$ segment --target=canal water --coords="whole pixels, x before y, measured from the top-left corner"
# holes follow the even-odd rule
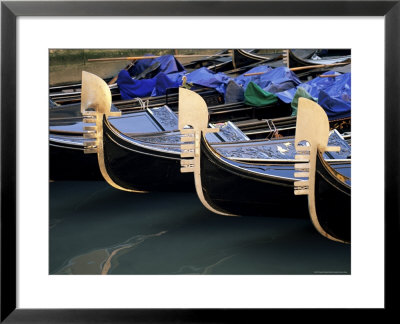
[[[142,194],[125,192],[115,189],[102,181],[60,181],[50,183],[49,256],[49,273],[55,275],[79,274],[140,275],[149,274],[204,275],[255,274],[261,275],[290,274],[350,274],[350,246],[328,240],[317,233],[308,219],[285,219],[276,217],[232,217],[217,215],[207,210],[201,203],[194,192],[173,193],[157,192]]]

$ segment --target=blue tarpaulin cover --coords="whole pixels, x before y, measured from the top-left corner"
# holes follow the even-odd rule
[[[167,74],[171,73],[184,71],[184,68],[178,60],[172,55],[164,55],[157,58],[149,59],[138,60],[135,64],[130,70],[131,77],[139,74],[156,62],[160,62],[159,72],[163,72]],[[147,54],[146,56],[151,56],[151,54]]]
[[[182,86],[182,77],[185,75],[187,79],[187,83],[199,86],[213,88],[221,93],[225,93],[226,86],[231,78],[227,76],[222,72],[216,73],[207,69],[205,66],[192,72],[187,74],[183,71],[168,74],[160,72],[155,77],[151,79],[133,80],[130,76],[128,72],[124,70],[120,71],[117,82],[123,100],[146,96],[157,96],[165,94],[167,88]]]
[[[258,84],[261,77],[261,75],[245,76],[245,74],[257,73],[262,72],[268,72],[272,70],[271,66],[265,65],[260,65],[249,70],[234,79],[235,83],[243,87],[244,91],[246,89],[248,84],[251,82]]]
[[[221,72],[216,73],[210,70],[205,67],[202,67],[186,75],[187,79],[187,83],[193,84],[194,85],[198,85],[206,87],[213,88],[220,93],[225,93],[226,86],[231,78],[225,74]]]
[[[184,67],[181,64],[173,55],[165,55],[157,58],[151,59],[138,60],[135,64],[129,71],[121,70],[118,76],[117,83],[123,100],[127,100],[139,97],[155,96],[164,95],[167,88],[176,87],[181,86],[181,77],[178,76],[185,73]],[[132,76],[138,75],[156,62],[160,63],[158,70],[157,68],[158,74],[154,77],[150,79],[133,80]],[[175,77],[167,78],[167,74],[175,75]]]
[[[255,84],[268,93],[278,93],[295,87],[301,83],[297,76],[289,69],[286,67],[279,67],[274,69],[267,65],[262,65],[254,68],[231,80],[230,84],[228,88],[229,92],[225,94],[225,101],[234,102],[234,97],[240,98],[238,86],[243,88],[243,92],[245,91],[250,83]],[[258,73],[260,72],[266,72],[262,74],[245,76],[247,75],[245,74]],[[232,89],[236,92],[232,95]],[[233,82],[237,85],[236,87],[232,84]]]
[[[205,67],[198,69],[186,75],[187,77],[187,82],[193,84],[216,89],[220,93],[225,94],[228,83],[233,81],[245,90],[250,82],[257,84],[262,89],[271,93],[280,92],[290,88],[296,87],[301,82],[295,74],[286,67],[279,67],[274,69],[266,65],[256,67],[233,79],[222,72],[214,73],[216,72],[211,71]],[[252,73],[256,73],[259,72],[267,72],[260,75],[246,76],[243,74]]]
[[[150,96],[155,86],[155,78],[151,79],[133,80],[130,75],[128,71],[124,70],[120,70],[118,77],[117,82],[120,92],[122,100],[127,100],[132,99],[138,97],[145,97]]]
[[[139,97],[157,96],[165,94],[167,88],[178,87],[180,84],[169,79],[165,73],[158,73],[155,77],[151,79],[147,79],[135,80],[131,78],[128,71],[124,70],[121,70],[118,76],[117,82],[120,92],[122,100],[127,100]]]
[[[276,93],[284,91],[295,87],[302,83],[293,71],[286,67],[279,67],[274,69],[273,69],[268,72],[264,74],[261,74],[258,82],[256,82],[262,89],[271,93]]]
[[[351,116],[351,73],[347,73],[342,75],[335,78],[335,82],[330,86],[319,92],[318,99],[318,104],[324,109],[327,114],[329,119],[344,118]]]
[[[329,119],[343,118],[350,117],[351,113],[351,73],[346,73],[342,75],[334,71],[328,71],[322,75],[339,75],[335,77],[318,77],[308,82],[301,84],[296,88],[281,92],[276,94],[279,99],[287,103],[292,103],[292,108],[298,108],[293,106],[293,101],[297,92],[297,97],[302,96],[301,93],[307,94],[315,100],[326,112]],[[299,88],[301,88],[302,92],[299,92]]]
[[[178,80],[176,81],[171,80],[167,74],[161,72],[154,77],[155,81],[155,86],[151,94],[151,96],[158,96],[165,95],[168,88],[176,88],[180,86],[182,82]]]
[[[167,75],[170,80],[180,85],[182,84],[182,78],[188,73],[184,71],[181,72],[179,72],[171,73]]]
[[[228,102],[235,102],[233,97],[241,98],[242,94],[238,95],[229,93],[225,93],[229,82],[230,84],[229,90],[235,89],[240,90],[233,83],[242,88],[244,92],[251,81],[267,92],[274,93],[295,87],[301,82],[293,72],[286,67],[280,67],[274,69],[267,65],[263,65],[254,68],[235,78],[231,78],[222,72],[216,73],[204,67],[187,74],[187,82],[194,85],[198,85],[216,89],[220,93],[225,94],[225,99]],[[263,72],[263,74],[251,76],[246,76],[244,74]]]
[[[122,99],[126,100],[138,97],[157,96],[164,95],[167,88],[178,87],[182,84],[182,77],[186,75],[187,83],[199,86],[213,88],[220,93],[224,94],[227,102],[234,102],[243,98],[243,94],[250,82],[256,85],[261,89],[271,94],[276,94],[278,98],[286,103],[292,103],[297,91],[297,97],[302,96],[310,97],[321,105],[327,113],[329,119],[350,117],[351,111],[351,74],[347,73],[333,78],[324,78],[318,77],[306,83],[302,83],[295,74],[287,67],[272,68],[267,65],[258,66],[233,79],[222,72],[216,73],[204,67],[187,74],[179,62],[170,54],[159,58],[139,61],[135,64],[137,74],[141,72],[156,61],[161,63],[160,67],[163,72],[158,73],[153,79],[133,80],[128,72],[123,69],[119,74],[117,82],[119,87]],[[262,74],[253,76],[244,76],[245,73],[266,72]],[[338,73],[333,71],[329,71],[323,74],[329,75]],[[230,86],[227,94],[227,86],[229,82]],[[301,86],[301,92],[298,91]]]
[[[232,80],[230,80],[227,85],[226,87],[225,94],[225,103],[231,103],[242,102],[245,100],[244,95],[244,89]]]
[[[293,99],[298,87],[302,88],[311,96],[316,99],[317,99],[320,91],[330,86],[335,82],[335,78],[323,77],[317,77],[307,82],[298,85],[297,88],[293,88],[288,90],[277,93],[278,98],[286,103],[290,103]],[[334,71],[329,71],[322,74],[324,75],[337,75],[341,74]]]

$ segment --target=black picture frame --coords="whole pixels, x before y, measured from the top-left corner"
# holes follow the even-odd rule
[[[235,322],[242,316],[255,319],[265,315],[266,309],[130,309],[16,309],[17,294],[16,289],[16,212],[17,208],[16,193],[16,128],[16,57],[17,53],[16,42],[17,33],[16,20],[18,16],[384,16],[385,22],[385,110],[384,114],[385,128],[384,134],[385,146],[385,170],[384,174],[385,198],[385,311],[396,310],[396,296],[399,280],[393,259],[398,257],[399,235],[399,156],[400,64],[400,0],[392,1],[265,1],[98,1],[94,7],[92,1],[1,1],[1,174],[1,322],[10,323],[83,323],[180,322],[184,323],[205,322]]]

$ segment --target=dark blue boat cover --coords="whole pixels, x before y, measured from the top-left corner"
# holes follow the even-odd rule
[[[183,71],[179,72],[171,73],[167,75],[170,80],[180,85],[182,84],[182,79],[187,73],[186,71]]]
[[[278,67],[271,70],[264,74],[259,75],[259,80],[256,82],[252,81],[259,85],[262,89],[271,93],[276,93],[284,91],[298,86],[301,82],[294,72],[292,72],[289,68],[285,67]]]
[[[239,85],[243,87],[244,91],[247,87],[247,85],[251,82],[255,82],[253,83],[259,84],[259,82],[261,75],[247,76],[244,75],[246,74],[257,73],[261,72],[265,72],[265,73],[270,71],[274,69],[267,65],[260,65],[249,70],[234,79],[234,82]]]
[[[328,116],[329,119],[334,119],[350,117],[351,115],[351,73],[347,73],[342,75],[335,78],[335,82],[330,86],[320,91],[318,98],[318,104],[323,107]]]
[[[297,76],[289,69],[286,67],[273,68],[267,65],[261,65],[256,67],[229,81],[228,85],[225,92],[225,102],[229,103],[241,101],[248,86],[251,83],[256,85],[268,93],[272,94],[284,91],[288,89],[294,88],[301,83]],[[257,73],[260,72],[266,72],[262,74],[246,76],[246,74]]]
[[[216,73],[210,70],[205,67],[202,67],[186,75],[187,79],[187,83],[195,85],[199,85],[205,87],[213,88],[220,93],[224,94],[227,84],[232,79],[225,74],[221,72]]]
[[[297,111],[297,98],[304,96],[312,99],[319,103],[326,111],[329,119],[334,119],[350,117],[351,111],[351,74],[347,73],[333,78],[324,78],[318,77],[306,83],[302,83],[295,74],[287,67],[272,68],[266,64],[256,67],[233,79],[222,72],[215,73],[204,67],[187,74],[180,63],[170,54],[159,58],[139,61],[135,65],[137,74],[141,72],[156,61],[161,63],[160,67],[162,71],[151,79],[133,80],[128,71],[122,70],[119,74],[117,82],[123,100],[132,99],[138,97],[157,96],[164,95],[167,88],[178,87],[182,84],[182,77],[186,75],[187,83],[192,85],[213,88],[220,93],[224,94],[226,102],[241,101],[248,84],[252,82],[265,91],[272,94],[276,94],[278,98],[286,103],[292,103],[294,115]],[[266,72],[260,75],[248,76],[243,76],[247,73]],[[334,71],[329,71],[323,74],[329,75],[338,73]]]
[[[151,94],[151,96],[158,96],[165,95],[168,88],[175,88],[179,87],[182,83],[182,80],[180,80],[174,81],[170,79],[168,75],[162,72],[161,72],[154,77],[155,81],[155,86]]]
[[[127,100],[139,97],[143,97],[164,95],[167,88],[178,87],[180,84],[169,79],[165,73],[161,72],[157,74],[154,78],[137,80],[132,79],[128,71],[124,70],[121,70],[118,76],[117,82],[120,92],[122,100]]]
[[[351,113],[351,73],[346,73],[342,75],[334,71],[328,71],[322,75],[340,75],[336,77],[317,77],[310,81],[302,84],[295,88],[282,92],[276,94],[279,99],[287,103],[292,103],[293,112],[295,113],[297,109],[297,103],[298,97],[304,97],[311,98],[319,104],[326,112],[330,120],[334,119],[350,117]]]
[[[317,77],[307,82],[299,85],[295,88],[293,88],[276,94],[280,99],[286,103],[290,103],[293,99],[298,87],[302,88],[311,96],[317,100],[320,91],[330,86],[335,82],[335,78],[323,77]],[[334,71],[329,71],[322,74],[324,75],[339,75],[341,74]]]
[[[147,68],[156,62],[160,62],[159,72],[163,72],[167,74],[176,72],[180,72],[185,70],[179,61],[172,55],[164,55],[157,58],[149,59],[138,60],[133,67],[129,70],[131,76],[135,76],[143,72]],[[144,56],[152,56],[152,54],[147,54]]]
[[[213,88],[224,95],[226,87],[231,78],[227,76],[222,72],[216,73],[207,69],[206,66],[187,74],[183,71],[167,74],[162,72],[158,73],[154,78],[137,80],[132,79],[128,72],[124,70],[120,71],[117,81],[120,91],[122,100],[126,100],[138,97],[153,96],[157,96],[165,94],[167,88],[182,86],[182,77],[186,76],[188,84],[192,84],[194,87],[199,86]]]
[[[294,73],[285,67],[280,67],[274,69],[267,65],[262,65],[256,67],[233,79],[221,72],[216,73],[204,67],[187,74],[187,82],[192,84],[216,89],[220,93],[224,94],[226,102],[235,102],[235,98],[239,99],[243,98],[243,94],[250,82],[256,84],[265,91],[272,93],[283,91],[290,88],[296,87],[301,82]],[[251,76],[246,76],[244,74],[263,72],[263,74]],[[240,86],[243,90],[240,92]],[[228,82],[230,85],[228,88]]]
[[[262,65],[254,68],[233,79],[222,72],[217,73],[210,70],[205,67],[196,70],[186,75],[187,77],[187,82],[193,84],[216,89],[220,93],[225,94],[227,85],[230,81],[234,81],[237,85],[242,87],[244,91],[250,82],[253,82],[266,91],[273,93],[280,92],[290,88],[296,87],[301,82],[295,74],[291,70],[286,67],[279,67],[274,69],[266,65]],[[267,72],[259,75],[249,76],[245,76],[245,74],[252,73],[256,73],[258,72]]]
[[[242,102],[245,100],[244,93],[244,88],[237,84],[234,80],[230,80],[227,85],[226,87],[225,94],[225,103],[231,103]]]

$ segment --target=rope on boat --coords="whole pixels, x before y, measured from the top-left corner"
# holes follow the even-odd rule
[[[140,108],[141,110],[145,110],[147,107],[148,109],[149,101],[148,99],[145,103],[142,99],[143,98],[138,97],[134,98],[137,100],[140,105]]]
[[[275,136],[277,132],[277,130],[276,126],[272,120],[268,119],[266,120],[267,124],[267,125],[270,131],[268,136],[267,137],[267,138],[271,138]],[[271,126],[272,123],[272,128]]]

